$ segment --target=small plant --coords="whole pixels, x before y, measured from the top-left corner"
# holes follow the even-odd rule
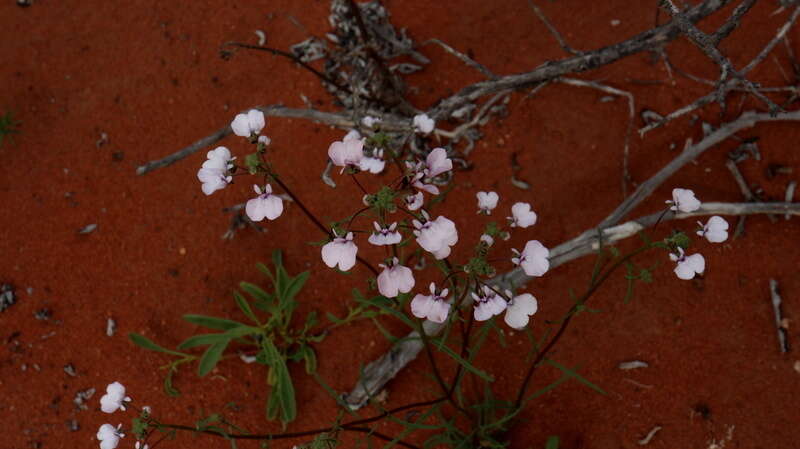
[[[12,112],[8,111],[4,115],[0,115],[0,148],[6,139],[13,141],[13,135],[21,132],[17,128],[19,124],[19,121],[14,120]]]
[[[307,374],[316,372],[317,360],[312,344],[321,341],[325,336],[324,332],[314,330],[318,323],[316,312],[309,313],[302,327],[298,329],[293,321],[293,314],[298,304],[295,298],[306,282],[309,275],[307,271],[293,277],[289,275],[283,265],[280,251],[274,251],[272,259],[274,271],[259,263],[257,268],[271,280],[273,289],[270,294],[253,283],[242,282],[239,287],[252,298],[252,302],[239,292],[233,291],[234,299],[242,312],[252,323],[248,324],[228,319],[194,314],[184,315],[184,319],[199,326],[220,332],[197,334],[180,343],[175,350],[165,348],[139,334],[131,333],[129,337],[137,345],[143,348],[172,355],[176,358],[164,367],[167,371],[164,383],[165,393],[174,396],[180,394],[173,384],[173,375],[182,364],[197,362],[197,376],[206,376],[223,358],[238,357],[247,363],[256,362],[268,367],[267,382],[272,389],[267,402],[267,419],[279,418],[284,425],[295,419],[297,412],[293,383],[287,367],[288,362],[304,362]],[[207,347],[200,355],[183,351],[200,347]],[[267,316],[260,318],[253,306]]]

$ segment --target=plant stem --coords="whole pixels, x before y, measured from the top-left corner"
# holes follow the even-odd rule
[[[271,178],[292,198],[292,199],[301,209],[308,218],[324,233],[330,238],[333,237],[331,233],[326,226],[323,225],[319,220],[276,174],[270,173]],[[379,274],[378,270],[367,261],[360,256],[356,256],[356,259],[376,276]]]
[[[626,255],[618,260],[595,281],[591,284],[587,290],[573,305],[568,312],[566,318],[562,322],[556,334],[550,340],[546,346],[539,352],[534,360],[531,364],[518,392],[514,405],[514,411],[518,410],[522,403],[529,384],[536,369],[542,361],[563,335],[579,307],[585,304],[595,292],[616,269],[635,256],[654,247],[652,243],[643,246]]]

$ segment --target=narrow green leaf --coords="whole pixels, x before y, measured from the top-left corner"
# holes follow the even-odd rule
[[[546,444],[545,449],[558,449],[560,444],[560,441],[558,436],[550,436],[547,441]]]
[[[585,385],[603,395],[607,395],[607,393],[599,387],[593,383],[589,381],[575,371],[560,364],[550,359],[545,359],[545,361],[563,372],[564,374],[574,378]]]
[[[463,358],[446,345],[433,338],[431,341],[437,349],[438,349],[451,357],[469,371],[487,381],[492,382],[494,381],[493,377],[484,371],[479,369]]]
[[[293,300],[296,295],[300,292],[309,277],[309,273],[310,272],[306,271],[301,273],[295,277],[289,282],[283,295],[283,300],[287,302]]]
[[[270,401],[272,401],[272,396],[276,396],[276,400],[281,411],[281,421],[285,423],[292,421],[296,418],[296,410],[295,393],[290,375],[286,365],[285,361],[271,340],[265,338],[262,342],[263,348],[267,356],[267,360],[271,362],[271,371],[274,371],[276,382],[270,394]]]
[[[178,349],[188,349],[193,348],[199,346],[210,345],[226,340],[231,339],[224,333],[215,333],[211,334],[200,334],[189,337],[177,346]]]
[[[189,355],[187,354],[165,348],[155,343],[151,340],[139,334],[135,333],[129,333],[128,335],[130,340],[135,344],[145,349],[169,354],[184,357]]]
[[[247,326],[242,323],[236,321],[220,318],[208,316],[191,314],[187,314],[182,317],[191,323],[208,328],[226,331],[230,329],[242,326]]]
[[[203,377],[209,373],[216,365],[220,359],[230,340],[226,339],[213,344],[212,344],[203,354],[198,365],[198,376]]]
[[[253,311],[247,299],[238,292],[234,290],[233,295],[235,300],[237,304],[244,314],[249,318],[255,323],[259,325],[261,324],[259,320]]]

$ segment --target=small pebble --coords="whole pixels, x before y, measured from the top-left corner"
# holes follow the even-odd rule
[[[623,370],[628,370],[640,368],[646,368],[649,366],[648,363],[642,361],[636,360],[633,361],[625,362],[620,363],[618,367]]]
[[[78,231],[79,234],[88,234],[96,230],[98,226],[97,224],[89,224]]]
[[[112,318],[108,318],[107,321],[106,334],[108,337],[112,337],[115,333],[116,329],[116,323]]]
[[[621,21],[617,19],[613,19],[610,21],[610,25],[613,27],[616,27],[620,25],[621,23]]]

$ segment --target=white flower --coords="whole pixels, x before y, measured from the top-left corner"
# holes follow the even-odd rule
[[[355,140],[359,140],[361,139],[361,135],[356,129],[352,129],[343,137],[342,141]]]
[[[271,140],[269,137],[262,135],[260,136],[259,136],[257,141],[264,146],[266,146],[270,145],[271,141]]]
[[[401,242],[402,238],[401,234],[396,230],[397,226],[396,222],[387,227],[382,227],[376,222],[374,222],[375,233],[374,231],[368,239],[368,242],[376,246],[391,245],[396,244]]]
[[[451,247],[457,243],[458,237],[454,222],[443,216],[439,216],[436,220],[429,220],[427,213],[422,211],[427,221],[423,224],[416,220],[412,220],[416,229],[414,233],[417,237],[417,241],[421,247],[427,251],[432,253],[437,260],[445,259],[450,253]]]
[[[702,228],[702,230],[697,231],[697,235],[704,237],[711,243],[721,243],[728,239],[728,231],[729,225],[726,220],[719,216],[712,216],[704,226],[701,222],[697,222]]]
[[[410,268],[400,265],[398,260],[395,256],[388,264],[390,265],[378,264],[385,269],[377,277],[378,290],[384,296],[388,298],[396,297],[400,293],[406,293],[412,290],[415,284],[413,274]]]
[[[328,150],[328,154],[333,163],[338,166],[345,167],[350,166],[359,167],[363,156],[363,141],[359,139],[346,139],[348,140],[332,142]]]
[[[478,213],[483,213],[490,216],[492,210],[496,208],[499,199],[499,195],[495,192],[487,192],[479,191],[476,195],[478,202]]]
[[[383,150],[377,150],[372,157],[363,157],[358,165],[360,170],[369,172],[373,174],[377,174],[383,171],[385,167],[385,161],[383,158]]]
[[[530,204],[522,202],[517,202],[512,207],[512,217],[507,217],[511,222],[511,227],[515,227],[526,228],[535,224],[537,220],[537,214],[531,210]]]
[[[102,396],[100,400],[101,406],[101,410],[106,413],[112,413],[119,409],[125,411],[125,402],[130,402],[131,398],[125,395],[126,391],[125,387],[119,382],[113,382],[107,386],[106,394]]]
[[[485,321],[496,315],[500,314],[506,309],[507,305],[506,301],[489,287],[484,285],[481,294],[478,294],[474,292],[471,293],[474,300],[474,319],[477,321]]]
[[[116,427],[110,424],[102,424],[96,435],[97,438],[100,442],[100,449],[114,449],[118,446],[120,438],[124,437],[124,433],[121,432],[121,424]]]
[[[483,241],[487,246],[491,247],[492,246],[494,242],[494,238],[487,234],[482,234],[479,239],[482,243]]]
[[[362,124],[367,127],[371,128],[377,123],[381,122],[381,119],[379,118],[374,117],[370,116],[365,116],[362,120]]]
[[[321,252],[323,261],[327,266],[333,268],[338,264],[340,271],[347,271],[353,267],[356,261],[357,247],[353,242],[353,233],[349,231],[344,238],[336,236],[334,230],[334,239],[323,246]]]
[[[526,293],[515,297],[508,303],[504,319],[509,326],[515,329],[521,329],[528,325],[529,317],[536,313],[538,309],[538,303],[535,297],[530,294]],[[510,297],[512,292],[506,291],[507,295]]]
[[[201,188],[206,195],[210,195],[216,191],[224,188],[232,181],[232,177],[228,173],[233,159],[229,150],[225,147],[221,146],[207,153],[207,159],[203,164],[197,175],[202,184]]]
[[[700,254],[694,254],[689,256],[685,256],[683,248],[678,247],[678,256],[670,252],[669,256],[672,261],[677,262],[677,266],[675,267],[674,271],[678,278],[685,280],[689,280],[694,278],[696,274],[702,275],[705,269],[705,262],[704,257]]]
[[[272,188],[270,184],[266,184],[263,191],[255,184],[254,189],[258,196],[247,201],[245,209],[248,217],[253,221],[260,221],[266,218],[270,220],[274,220],[282,214],[283,210],[283,201],[279,196],[272,194]]]
[[[145,443],[138,441],[136,441],[134,448],[135,449],[149,449],[149,445],[148,445]]]
[[[527,276],[542,276],[549,270],[549,250],[537,240],[532,240],[527,242],[521,254],[513,248],[512,252],[515,256],[511,258],[513,265],[521,265]]]
[[[421,191],[415,194],[406,196],[404,199],[405,204],[408,209],[412,211],[418,210],[423,204],[424,200],[424,196]]]
[[[687,213],[695,211],[700,208],[701,202],[696,198],[694,193],[692,190],[679,188],[675,188],[672,192],[673,199],[665,202],[671,205],[669,210]]]
[[[423,134],[427,134],[433,131],[435,125],[435,121],[423,113],[423,114],[416,115],[413,119],[413,125],[416,132]]]
[[[446,300],[449,292],[446,288],[437,294],[435,284],[431,282],[430,287],[431,295],[426,295],[418,294],[411,300],[411,310],[413,315],[419,318],[426,319],[436,323],[443,323],[447,318],[450,309],[450,305]]]
[[[245,113],[241,113],[236,116],[230,126],[236,135],[249,138],[254,135],[258,135],[265,126],[265,120],[264,113],[259,110],[253,109]]]

